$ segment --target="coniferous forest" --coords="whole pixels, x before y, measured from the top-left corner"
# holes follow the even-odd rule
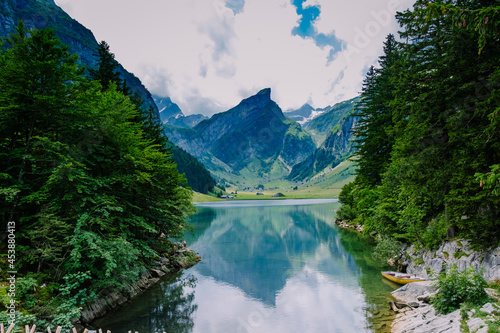
[[[390,34],[384,44],[384,54],[380,57],[378,66],[370,68],[363,83],[362,98],[356,113],[360,120],[355,132],[358,151],[353,158],[358,165],[355,181],[344,187],[339,198],[343,205],[338,217],[365,225],[366,232],[402,242],[419,244],[432,249],[448,238],[461,237],[472,240],[475,244],[484,247],[495,245],[500,239],[500,198],[498,178],[500,174],[500,134],[499,130],[500,94],[500,19],[498,1],[478,0],[436,2],[417,1],[413,9],[396,15],[401,27],[400,41]]]
[[[26,30],[21,21],[16,31],[0,44],[0,216],[3,228],[15,236],[15,251],[9,252],[7,235],[1,245],[9,255],[1,257],[4,264],[14,263],[17,274],[16,298],[24,312],[17,317],[20,323],[26,313],[65,326],[80,315],[80,309],[106,287],[119,290],[142,275],[152,262],[171,247],[170,239],[182,236],[186,228],[185,218],[195,212],[184,172],[188,174],[201,192],[211,190],[215,184],[209,173],[200,174],[189,171],[200,168],[199,162],[168,142],[151,109],[147,109],[137,95],[132,94],[116,71],[117,65],[105,42],[99,43],[97,68],[86,69],[80,66],[76,55],[58,40],[52,30]],[[418,0],[412,9],[396,15],[401,27],[400,36],[388,35],[378,65],[370,68],[363,83],[361,99],[353,116],[359,121],[355,130],[357,151],[352,159],[357,164],[356,179],[344,187],[339,197],[343,207],[337,212],[339,218],[364,225],[366,233],[386,239],[434,248],[447,238],[463,237],[482,247],[497,245],[500,240],[500,6],[499,0],[451,0],[432,2]],[[178,170],[172,155],[183,161],[184,170]],[[6,295],[0,293],[0,302],[5,303]]]
[[[141,101],[129,93],[125,83],[116,74],[116,63],[106,43],[99,44],[98,68],[87,72],[79,67],[77,55],[70,54],[67,47],[59,42],[52,30],[26,31],[21,21],[15,33],[5,40],[0,57],[0,185],[0,214],[3,226],[15,232],[15,251],[9,253],[17,271],[16,296],[22,308],[46,318],[55,318],[54,324],[68,324],[70,319],[78,318],[81,307],[101,290],[110,287],[118,290],[139,277],[159,254],[169,250],[170,238],[182,235],[185,229],[185,218],[195,211],[191,203],[191,190],[187,189],[185,176],[179,174],[160,126],[153,120],[152,111],[140,109]]]

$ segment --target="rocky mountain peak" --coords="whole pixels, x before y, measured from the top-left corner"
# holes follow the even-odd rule
[[[270,101],[271,89],[272,88],[265,88],[261,90],[255,95],[262,96],[267,96],[267,97]]]
[[[266,88],[261,90],[256,94],[241,101],[241,102],[238,106],[244,107],[243,106],[249,107],[250,106],[256,108],[261,108],[268,104],[268,103],[272,101],[271,98],[271,90],[270,88]]]

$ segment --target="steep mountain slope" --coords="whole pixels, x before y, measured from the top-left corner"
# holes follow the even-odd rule
[[[164,123],[168,122],[170,118],[174,118],[178,117],[183,116],[183,114],[180,108],[176,103],[172,102],[171,98],[169,97],[163,98],[155,96],[153,96],[155,102],[159,110],[160,119],[162,123]]]
[[[285,112],[286,117],[296,121],[304,128],[306,128],[310,122],[317,118],[325,113],[329,112],[333,108],[330,106],[323,108],[319,108],[315,109],[307,103],[298,109]]]
[[[329,167],[333,168],[348,158],[354,152],[353,141],[352,143],[353,135],[352,130],[356,125],[358,118],[353,116],[354,110],[353,103],[351,109],[334,127],[331,131],[329,131],[326,138],[318,149],[308,158],[302,162],[294,166],[287,179],[294,181],[302,181],[319,173]]]
[[[304,124],[304,128],[312,135],[316,143],[320,146],[324,141],[327,137],[332,129],[337,125],[346,114],[350,113],[356,103],[359,102],[359,97],[357,97],[352,99],[338,103],[326,109],[322,114],[308,122]]]
[[[189,186],[195,191],[201,193],[206,194],[213,191],[216,183],[209,171],[193,156],[178,146],[171,144],[172,158],[176,161],[178,172],[185,175]]]
[[[209,119],[201,122],[192,129],[182,129],[170,126],[166,126],[166,131],[171,140],[194,155],[202,159],[209,169],[216,173],[226,172],[249,180],[252,176],[264,178],[268,177],[281,178],[287,175],[294,165],[303,161],[315,151],[315,145],[310,135],[306,132],[294,121],[286,118],[277,104],[270,99],[271,91],[268,87],[255,95],[244,100],[237,106],[225,112],[216,114]]]
[[[195,126],[203,120],[207,119],[207,117],[200,114],[196,114],[185,116],[180,108],[177,104],[172,101],[170,97],[162,98],[153,95],[154,100],[158,107],[160,116],[160,119],[163,124],[168,124],[173,126],[180,127],[190,128]]]
[[[70,52],[77,53],[81,64],[92,69],[96,63],[96,56],[98,44],[91,31],[73,19],[51,0],[1,0],[0,5],[0,37],[6,37],[15,30],[19,20],[23,20],[27,30],[49,28],[53,29],[59,39],[70,47]],[[181,149],[172,146],[173,158],[178,166],[179,172],[185,173],[188,180],[188,185],[194,189],[204,193],[213,187],[214,182],[207,170],[190,155]],[[139,79],[119,65],[119,71],[121,76],[126,82],[132,93],[137,93],[144,102],[143,108],[148,109],[152,107],[159,119],[158,107],[149,91],[144,87]]]
[[[19,20],[23,20],[28,30],[33,28],[38,29],[49,28],[53,29],[58,37],[64,44],[69,45],[71,52],[79,54],[81,63],[90,68],[94,68],[96,61],[96,56],[98,44],[94,36],[91,31],[72,18],[59,7],[51,0],[2,0],[0,3],[0,37],[7,37],[10,33],[14,31]],[[119,72],[133,93],[137,93],[144,102],[144,106],[147,110],[151,106],[156,113],[158,109],[149,91],[144,87],[139,79],[127,71],[120,64]]]
[[[298,109],[296,110],[284,112],[285,116],[291,119],[296,121],[301,124],[303,124],[312,114],[315,109],[313,107],[306,103]]]

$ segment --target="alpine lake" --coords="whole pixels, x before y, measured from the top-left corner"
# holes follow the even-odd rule
[[[272,332],[276,333],[303,332],[389,332],[393,315],[389,309],[390,292],[399,286],[382,278],[381,269],[372,259],[372,245],[361,239],[356,232],[339,228],[335,223],[335,212],[340,206],[336,199],[308,199],[304,200],[278,200],[232,201],[197,204],[198,211],[190,221],[195,231],[184,236],[188,246],[200,254],[203,261],[179,274],[165,276],[155,285],[129,303],[96,322],[104,331],[149,333],[160,332],[215,332],[241,333]]]

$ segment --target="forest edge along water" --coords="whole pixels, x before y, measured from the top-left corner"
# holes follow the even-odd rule
[[[198,212],[191,220],[195,232],[184,235],[188,246],[202,256],[201,262],[179,274],[165,276],[155,285],[128,304],[94,323],[98,327],[116,332],[132,330],[139,332],[291,332],[295,331],[318,332],[330,331],[341,332],[389,332],[393,315],[388,306],[388,301],[393,300],[390,294],[396,287],[380,275],[381,267],[371,258],[372,246],[355,232],[341,229],[335,225],[335,211],[339,206],[336,199],[313,199],[307,200],[259,201],[233,201],[197,204]]]

